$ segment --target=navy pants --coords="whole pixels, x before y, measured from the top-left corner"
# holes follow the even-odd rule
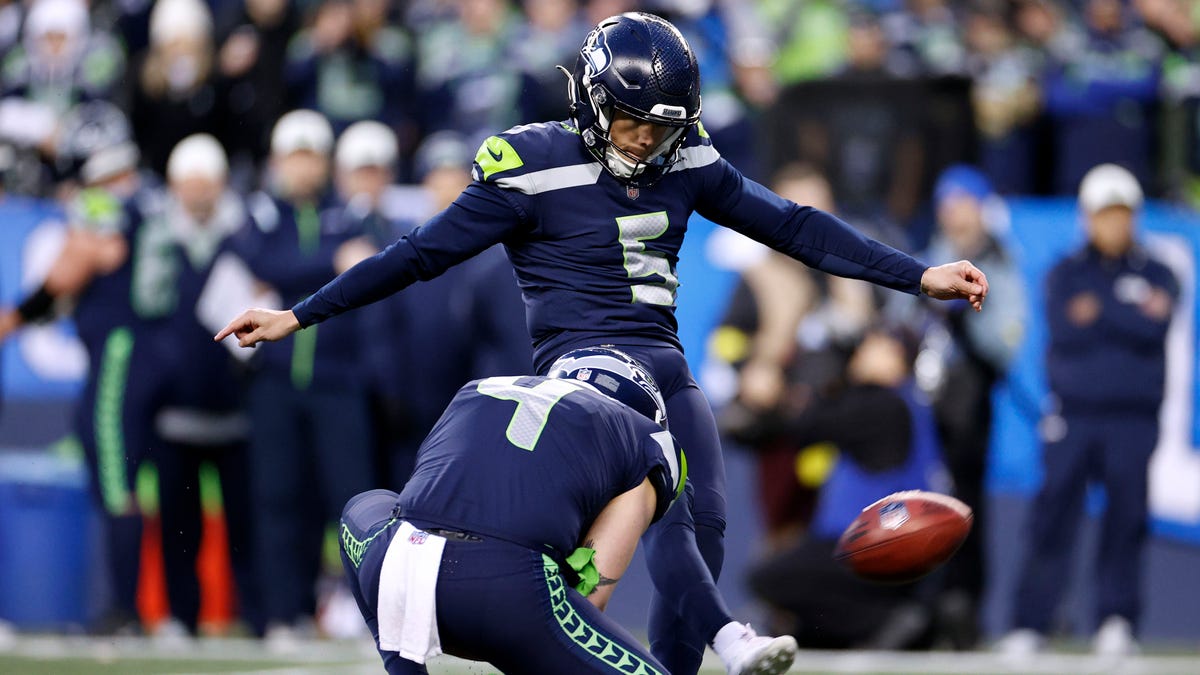
[[[726,517],[726,475],[718,432],[710,404],[694,379],[682,351],[670,346],[641,346],[616,343],[616,347],[639,361],[649,369],[662,391],[667,409],[669,429],[685,451],[688,463],[688,479],[694,490],[691,506],[691,523],[668,517],[651,527],[643,538],[648,566],[654,584],[648,629],[652,653],[675,675],[694,674],[699,670],[706,645],[729,617],[729,613],[715,585],[723,566]],[[680,615],[680,601],[698,610],[690,616]],[[694,628],[698,622],[705,624],[703,630]],[[725,616],[725,621],[716,622],[715,616]],[[541,373],[548,369],[548,363],[539,367]],[[694,553],[697,549],[703,560],[697,560]]]
[[[107,570],[113,589],[112,604],[101,621],[117,624],[136,621],[136,600],[142,536],[142,516],[137,506],[135,485],[138,468],[143,461],[151,460],[161,443],[154,434],[154,415],[161,404],[163,395],[162,360],[151,342],[126,327],[118,327],[107,334],[102,344],[89,345],[90,371],[75,412],[75,427],[88,465],[91,490],[103,517]]]
[[[635,639],[564,582],[556,564],[540,553],[502,540],[484,539],[477,541],[446,541],[436,591],[438,629],[443,652],[468,659],[487,661],[507,674],[588,673],[666,675],[667,671]],[[388,490],[372,490],[353,497],[343,511],[341,555],[346,576],[361,611],[378,644],[379,629],[376,614],[380,570],[387,548],[401,521],[394,516],[398,495]],[[391,675],[425,675],[425,666],[401,658],[396,652],[380,651],[387,672]]]
[[[1046,445],[1043,452],[1044,481],[1031,510],[1029,529],[1029,549],[1017,590],[1015,626],[1048,633],[1067,581],[1090,479],[1103,484],[1107,498],[1096,561],[1097,619],[1113,615],[1123,616],[1136,627],[1141,607],[1142,550],[1147,531],[1148,463],[1158,437],[1157,414],[1072,415],[1066,417],[1066,435],[1060,440]]]
[[[203,531],[203,515],[200,490],[201,465],[208,462],[218,472],[232,569],[236,583],[239,615],[259,634],[263,628],[255,594],[257,590],[251,553],[253,541],[251,526],[255,513],[249,504],[246,449],[244,443],[212,444],[183,444],[176,442],[167,445],[157,459],[164,568],[168,599],[172,615],[182,621],[192,632],[196,631],[200,608],[200,586],[196,568]]]
[[[254,525],[255,547],[252,556],[256,564],[261,606],[266,622],[293,623],[315,613],[315,585],[320,573],[321,551],[326,524],[336,522],[343,504],[357,493],[374,485],[374,460],[367,399],[361,390],[312,387],[303,391],[296,390],[287,376],[263,372],[252,382],[248,410],[252,425],[249,450],[250,496],[257,519]]]

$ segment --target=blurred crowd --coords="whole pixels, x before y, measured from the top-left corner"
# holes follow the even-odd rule
[[[158,466],[171,621],[155,630],[197,631],[198,464],[219,464],[242,616],[251,630],[280,642],[314,631],[323,527],[357,491],[404,481],[419,443],[459,384],[473,377],[531,371],[522,300],[500,249],[374,306],[245,354],[208,341],[229,308],[254,302],[289,307],[447,206],[470,181],[473,153],[485,137],[518,124],[566,118],[565,80],[554,65],[572,66],[586,29],[608,15],[639,8],[671,18],[697,51],[703,76],[703,123],[725,158],[789,199],[828,210],[934,265],[968,257],[987,272],[993,290],[984,314],[888,301],[866,285],[814,274],[789,260],[738,242],[713,245],[742,281],[712,346],[737,374],[721,404],[724,433],[759,452],[763,506],[774,552],[750,580],[763,596],[795,616],[825,611],[816,592],[795,600],[774,594],[820,576],[837,532],[863,491],[817,498],[831,470],[953,492],[975,507],[979,526],[992,391],[1022,338],[1026,294],[993,205],[1005,194],[1076,194],[1084,174],[1102,162],[1120,163],[1149,194],[1200,203],[1200,3],[1177,0],[1000,1],[888,0],[404,0],[29,0],[0,6],[0,173],[5,194],[57,200],[72,224],[40,296],[0,319],[0,334],[64,308],[52,298],[69,297],[92,366],[77,421],[106,517],[114,599],[98,630],[140,630],[135,604],[141,519],[130,495],[139,462]],[[978,527],[932,599],[901,592],[864,599],[859,623],[786,626],[811,646],[904,646],[944,641],[974,647],[984,568]]]

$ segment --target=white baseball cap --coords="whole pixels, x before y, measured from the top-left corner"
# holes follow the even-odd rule
[[[338,170],[347,171],[367,167],[393,168],[398,156],[398,146],[395,134],[385,125],[379,122],[367,120],[354,123],[344,131],[338,139],[335,158]]]
[[[1118,165],[1108,163],[1095,166],[1086,174],[1081,182],[1079,192],[1079,204],[1084,213],[1091,214],[1111,206],[1124,206],[1134,210],[1139,209],[1143,202],[1143,191],[1137,179],[1130,171]]]
[[[271,140],[271,154],[281,156],[304,150],[312,151],[326,156],[333,148],[333,130],[324,116],[315,111],[302,109],[292,111],[282,116],[273,129]]]
[[[157,0],[150,14],[149,23],[149,36],[152,44],[163,44],[176,39],[185,38],[204,39],[212,33],[212,13],[208,6],[200,0]]]
[[[170,154],[167,165],[167,177],[171,182],[190,177],[202,177],[222,182],[228,176],[228,163],[225,151],[217,139],[208,134],[195,134],[185,138],[176,145]]]
[[[49,33],[64,33],[70,40],[85,35],[91,26],[86,3],[82,0],[37,0],[30,8],[25,21],[25,35],[37,39]]]

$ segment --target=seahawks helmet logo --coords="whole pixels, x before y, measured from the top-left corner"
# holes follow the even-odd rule
[[[612,61],[611,52],[607,44],[605,31],[595,29],[589,37],[583,48],[581,53],[586,62],[590,76],[594,77],[604,72],[610,65]]]

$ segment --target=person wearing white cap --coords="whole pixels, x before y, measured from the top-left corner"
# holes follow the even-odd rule
[[[138,178],[135,151],[127,136],[127,121],[110,104],[94,101],[81,105],[63,120],[59,151],[84,161],[80,172],[86,186],[74,194],[67,208],[69,226],[63,247],[40,286],[14,310],[0,313],[0,340],[17,327],[53,316],[60,300],[69,300],[75,325],[88,357],[89,369],[78,403],[73,429],[82,447],[105,540],[105,568],[113,593],[91,629],[98,633],[139,633],[143,630],[136,607],[143,518],[135,495],[138,470],[144,462],[158,463],[164,444],[153,423],[169,392],[184,389],[168,377],[178,351],[164,349],[163,332],[180,306],[179,275],[182,270],[166,219],[163,192]]]
[[[395,169],[398,156],[398,146],[395,134],[385,125],[379,122],[367,120],[354,123],[345,130],[338,139],[335,156],[336,177],[335,181],[341,197],[357,212],[376,212],[380,208],[385,192],[395,179]]]
[[[208,340],[197,310],[227,239],[244,226],[246,214],[240,198],[227,187],[228,162],[221,144],[209,134],[195,134],[182,139],[170,152],[167,167],[168,192],[164,213],[175,263],[175,311],[157,339],[183,358],[172,359],[167,380],[176,383],[154,422],[164,446],[156,458],[166,591],[172,618],[149,628],[157,638],[178,638],[196,633],[200,607],[200,592],[196,566],[202,531],[200,488],[203,463],[217,471],[225,511],[230,557],[237,584],[239,612],[246,618],[253,610],[250,524],[255,514],[250,507],[245,445],[248,425],[238,393],[242,388],[234,357],[223,346]]]
[[[57,146],[64,122],[71,108],[86,102],[111,99],[125,73],[125,56],[121,45],[111,36],[101,31],[92,32],[85,0],[37,0],[29,4],[21,34],[22,38],[4,57],[3,98],[0,102],[0,137],[20,149],[22,166],[31,167],[43,163],[42,176],[28,168],[22,171],[15,185],[21,191],[50,194],[63,177],[55,156],[61,154]]]
[[[1092,168],[1081,181],[1078,200],[1088,242],[1055,265],[1045,280],[1046,315],[1049,331],[1046,370],[1053,408],[1042,422],[1044,479],[1030,513],[1027,559],[1021,572],[1015,598],[1015,630],[998,643],[999,650],[1014,655],[1029,655],[1043,646],[1069,577],[1078,521],[1082,517],[1088,483],[1094,480],[1103,484],[1107,498],[1096,559],[1096,631],[1092,647],[1100,655],[1121,656],[1137,651],[1136,633],[1141,611],[1142,551],[1146,536],[1148,463],[1158,439],[1158,412],[1164,396],[1166,332],[1181,288],[1172,272],[1135,241],[1135,226],[1143,204],[1143,191],[1131,172],[1117,165],[1105,164]]]
[[[161,174],[165,171],[167,157],[177,143],[187,136],[216,128],[218,119],[217,90],[212,77],[214,71],[213,16],[204,0],[157,0],[149,16],[149,46],[131,69],[132,91],[130,113],[138,143],[149,167]]]
[[[309,630],[316,607],[315,589],[321,552],[319,535],[327,522],[335,522],[346,499],[374,485],[373,454],[368,401],[356,322],[348,321],[303,333],[255,354],[255,372],[249,388],[251,496],[260,527],[256,526],[254,559],[259,561],[258,582],[270,642],[284,647],[295,635]],[[349,251],[361,246],[358,224],[342,217],[343,207],[329,189],[330,154],[335,142],[329,122],[318,112],[297,109],[282,116],[272,131],[268,188],[247,198],[251,222],[231,240],[232,248],[258,280],[275,291],[286,305],[308,296],[337,275],[338,259],[355,258]]]

